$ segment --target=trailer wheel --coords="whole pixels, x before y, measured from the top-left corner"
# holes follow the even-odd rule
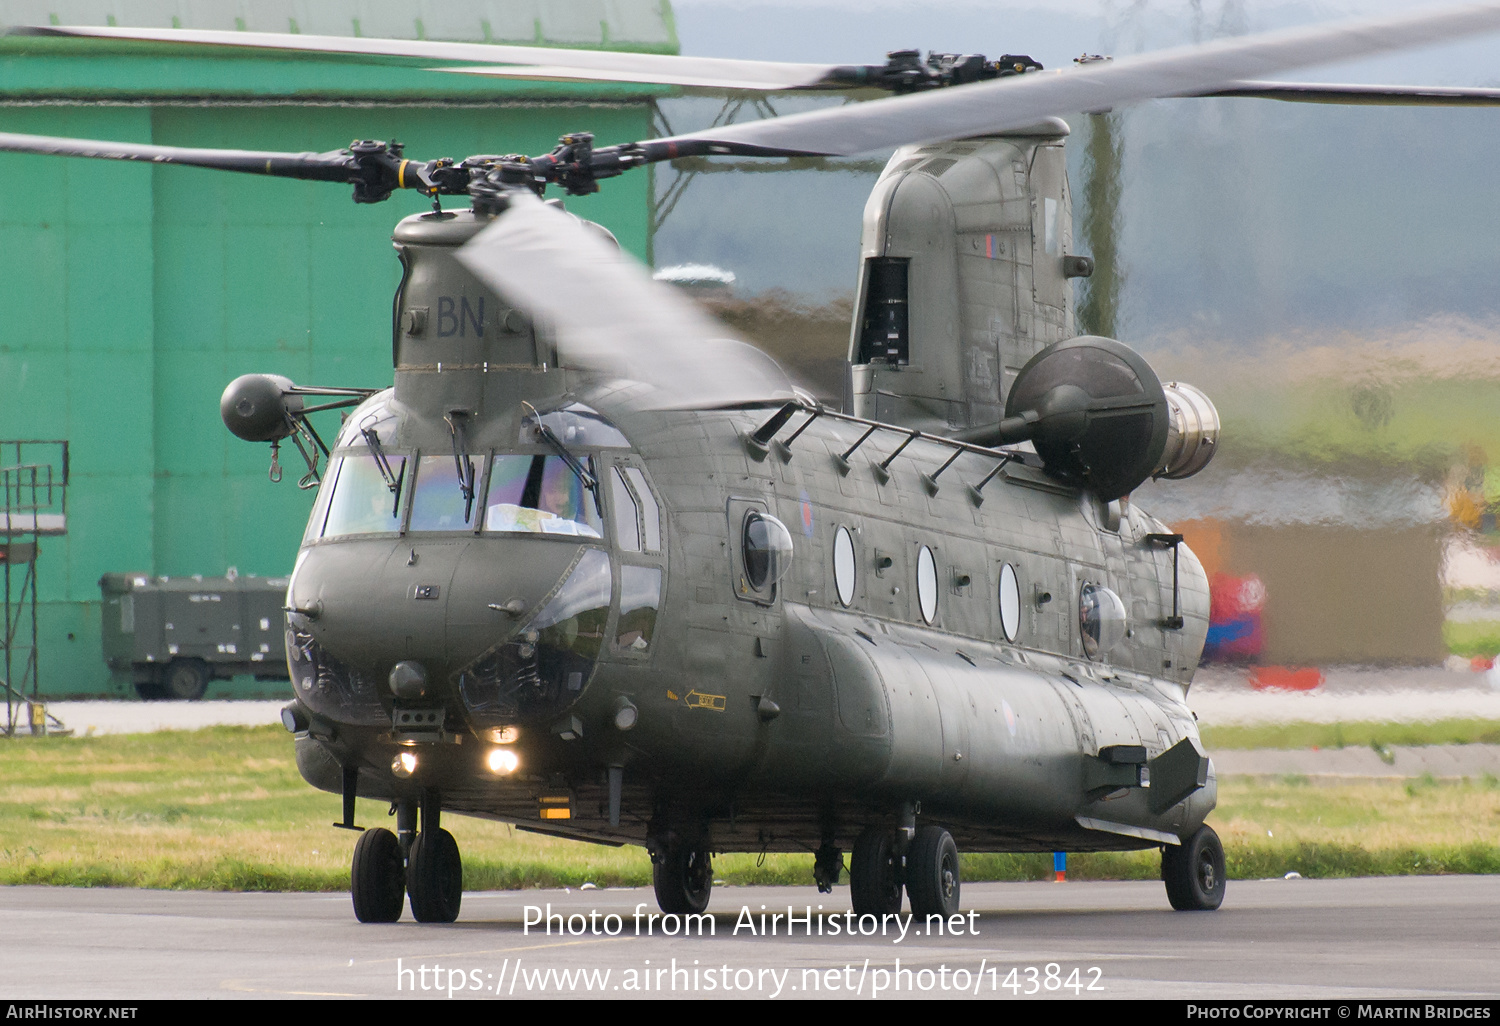
[[[144,701],[154,701],[162,699],[164,695],[159,676],[153,676],[151,680],[135,682],[134,688],[140,699]]]
[[[160,692],[162,698],[181,700],[199,700],[205,693],[208,681],[207,667],[199,660],[185,659],[172,661],[165,669],[161,677]]]

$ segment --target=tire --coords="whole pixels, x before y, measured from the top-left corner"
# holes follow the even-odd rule
[[[1214,829],[1204,825],[1180,845],[1164,848],[1162,856],[1162,876],[1172,908],[1179,911],[1210,911],[1220,907],[1226,891],[1225,859],[1222,845]]]
[[[362,832],[354,849],[351,871],[351,894],[356,918],[363,923],[394,923],[400,919],[405,899],[405,869],[400,842],[392,832],[383,828],[375,828]]]
[[[664,914],[703,914],[709,905],[713,882],[711,856],[706,849],[693,845],[673,845],[664,852],[662,858],[653,864],[653,884],[659,907]]]
[[[163,697],[170,700],[197,700],[202,698],[208,683],[208,674],[206,666],[197,659],[173,660],[166,668],[161,676],[160,692]]]
[[[458,918],[462,894],[462,866],[458,847],[450,832],[440,829],[435,832],[425,830],[419,833],[411,849],[407,864],[406,885],[414,918],[423,923],[452,923]]]
[[[139,681],[134,684],[134,688],[140,699],[144,701],[156,701],[165,698],[164,690],[159,678],[154,677],[151,681]]]
[[[850,894],[854,912],[859,915],[880,915],[900,913],[903,893],[901,866],[895,851],[894,838],[890,832],[878,827],[868,827],[857,839],[851,854],[850,871]]]
[[[923,917],[934,914],[948,917],[958,913],[960,908],[960,867],[957,847],[948,831],[938,826],[924,826],[918,830],[908,849],[907,856],[906,888],[913,915]]]

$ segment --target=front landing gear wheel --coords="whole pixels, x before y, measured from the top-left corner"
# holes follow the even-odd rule
[[[907,851],[906,886],[913,914],[922,917],[933,914],[949,917],[959,912],[960,876],[958,849],[949,832],[938,826],[925,826],[918,830]]]
[[[1206,825],[1201,827],[1180,845],[1163,848],[1162,863],[1162,876],[1171,905],[1177,911],[1218,909],[1223,901],[1226,887],[1225,859],[1222,845],[1214,830]]]
[[[400,842],[388,829],[376,828],[363,832],[355,846],[351,872],[351,892],[356,918],[363,923],[392,923],[400,920],[405,898],[405,871]]]
[[[407,865],[406,884],[414,918],[420,922],[452,923],[458,918],[462,893],[462,867],[458,847],[452,835],[445,830],[420,832],[412,846]]]
[[[708,908],[713,882],[710,852],[699,846],[674,844],[666,848],[660,859],[653,864],[653,885],[660,909],[667,914],[701,914]]]
[[[850,891],[853,910],[857,915],[881,915],[899,913],[902,905],[903,884],[899,858],[895,852],[894,836],[888,831],[877,827],[868,827],[857,839],[852,852],[850,868]]]

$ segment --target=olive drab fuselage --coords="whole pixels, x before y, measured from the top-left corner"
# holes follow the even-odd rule
[[[544,334],[473,279],[451,256],[485,221],[468,213],[406,218],[394,236],[406,271],[394,312],[395,385],[355,409],[339,432],[288,592],[288,644],[294,690],[309,719],[297,742],[299,767],[310,783],[338,793],[354,769],[360,796],[394,800],[440,794],[442,808],[581,839],[650,844],[676,831],[705,837],[712,851],[806,851],[830,840],[847,850],[864,826],[892,823],[904,808],[945,826],[966,851],[1103,850],[1157,846],[1191,834],[1214,805],[1215,783],[1185,697],[1207,631],[1208,585],[1200,564],[1168,529],[1126,501],[1105,504],[1020,459],[996,470],[997,454],[832,415],[796,414],[769,447],[746,440],[777,409],[647,411],[630,388],[560,368]],[[777,580],[745,546],[747,522],[772,518],[791,535],[791,557]],[[1124,608],[1117,638],[1086,634],[1082,621],[1097,594]],[[397,664],[420,667],[421,684],[399,689],[391,675]]]

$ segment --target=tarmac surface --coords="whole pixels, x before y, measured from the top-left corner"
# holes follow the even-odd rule
[[[1224,907],[1213,913],[1172,913],[1159,882],[1104,882],[967,884],[962,889],[964,916],[930,936],[916,919],[903,939],[898,921],[863,923],[871,935],[849,938],[848,887],[820,896],[812,887],[717,887],[703,935],[666,937],[650,890],[636,889],[468,893],[457,924],[359,925],[346,894],[207,893],[35,888],[0,888],[0,911],[9,927],[0,937],[0,991],[10,999],[298,998],[459,998],[581,997],[946,998],[1061,998],[1294,999],[1493,998],[1500,994],[1495,925],[1500,919],[1500,877],[1411,877],[1344,880],[1230,881]],[[797,916],[787,937],[787,907]]]

